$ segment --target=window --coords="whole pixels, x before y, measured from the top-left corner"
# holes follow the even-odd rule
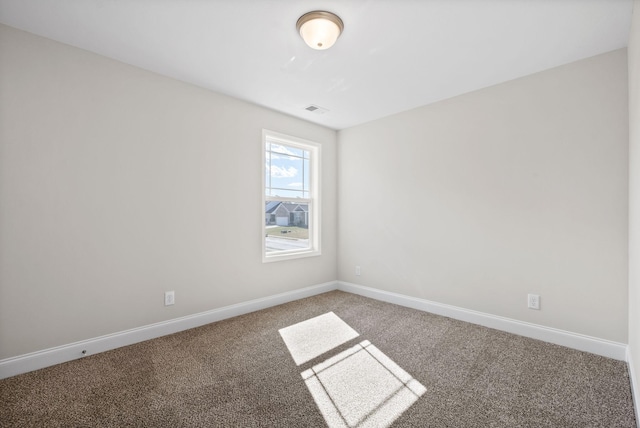
[[[265,262],[311,256],[320,254],[320,223],[319,219],[320,205],[319,190],[320,146],[315,143],[265,130],[263,134],[263,219],[263,261]]]

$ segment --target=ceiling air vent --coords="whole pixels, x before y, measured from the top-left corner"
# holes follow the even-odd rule
[[[316,114],[323,114],[329,111],[328,109],[323,108],[316,105],[310,105],[306,107],[305,106],[305,110],[312,112]]]

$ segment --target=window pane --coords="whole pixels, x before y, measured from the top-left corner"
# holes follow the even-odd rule
[[[266,162],[266,186],[265,193],[267,196],[294,197],[306,198],[309,196],[310,184],[309,175],[309,151],[279,144],[267,143]]]
[[[309,203],[295,203],[280,201],[269,201],[265,203],[265,248],[267,253],[278,251],[305,250],[310,248],[309,232],[310,216]]]

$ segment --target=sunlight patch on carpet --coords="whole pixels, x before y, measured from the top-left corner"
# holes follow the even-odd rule
[[[388,427],[405,411],[426,392],[426,388],[368,341],[364,341],[301,373],[303,378],[322,414],[330,428],[345,427]]]
[[[366,339],[358,344],[325,360],[302,372],[301,375],[325,420],[330,428],[347,427],[388,427],[426,392],[426,388]],[[324,314],[279,330],[279,331],[295,362],[298,366],[324,354],[358,336],[357,332],[332,312]]]
[[[300,365],[313,359],[352,339],[360,335],[357,332],[336,315],[332,312],[324,314],[293,325],[279,330],[279,332],[290,352],[296,364]]]

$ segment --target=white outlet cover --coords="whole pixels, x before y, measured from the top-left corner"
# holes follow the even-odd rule
[[[173,291],[167,291],[169,292],[165,292],[165,306],[173,305],[175,302],[175,292]]]
[[[528,294],[528,308],[538,310],[540,309],[540,296],[535,294]]]

